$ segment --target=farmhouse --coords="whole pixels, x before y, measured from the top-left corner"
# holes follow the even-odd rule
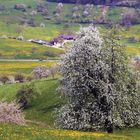
[[[35,40],[31,39],[27,41],[30,42],[31,42],[42,45],[46,45],[48,42],[41,40]]]

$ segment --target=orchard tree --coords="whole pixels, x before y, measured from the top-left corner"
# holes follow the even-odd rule
[[[58,114],[57,124],[61,127],[66,129],[81,130],[94,130],[105,129],[109,133],[113,133],[113,128],[120,127],[132,127],[140,124],[140,104],[139,102],[140,98],[138,93],[138,89],[137,76],[131,72],[127,63],[127,58],[123,52],[123,47],[118,45],[117,41],[115,41],[115,35],[109,35],[102,40],[97,29],[91,26],[90,27],[84,28],[77,34],[77,38],[74,42],[71,48],[63,57],[61,63],[60,70],[62,74],[62,78],[60,80],[60,86],[59,88],[68,101],[68,103],[59,110],[59,116]]]
[[[34,68],[31,74],[37,79],[46,78],[50,75],[50,71],[47,67],[43,66],[39,66],[35,68]]]

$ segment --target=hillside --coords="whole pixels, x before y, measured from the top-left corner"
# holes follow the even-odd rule
[[[39,89],[41,93],[37,99],[32,101],[29,108],[25,109],[24,111],[26,115],[26,119],[31,120],[29,124],[26,126],[20,126],[12,124],[1,124],[0,127],[0,139],[4,140],[2,139],[18,140],[20,136],[20,139],[23,140],[29,139],[32,140],[70,140],[89,140],[93,139],[104,140],[134,140],[139,140],[140,135],[139,134],[139,129],[136,128],[132,129],[117,130],[112,134],[108,134],[101,132],[82,132],[78,131],[60,130],[54,128],[54,123],[55,117],[54,113],[55,109],[61,106],[64,102],[56,93],[56,89],[58,85],[57,79],[47,79],[49,80],[36,81],[35,83],[38,89]],[[0,90],[0,99],[4,99],[10,101],[14,99],[17,91],[21,86],[21,84],[17,84],[15,85],[6,85],[1,87]]]
[[[63,49],[58,49],[48,45],[52,41],[53,41],[60,35],[75,34],[75,32],[79,30],[80,26],[88,26],[91,22],[98,26],[106,30],[110,29],[111,23],[121,23],[122,14],[130,13],[135,15],[139,13],[139,10],[132,7],[111,7],[105,8],[101,6],[94,6],[90,9],[87,5],[80,5],[75,6],[74,4],[63,4],[63,6],[60,10],[57,3],[47,2],[45,0],[36,2],[38,1],[30,0],[31,1],[23,0],[18,1],[16,0],[8,1],[10,0],[2,0],[2,3],[0,5],[0,20],[1,18],[0,25],[0,58],[24,59],[55,59],[59,57],[63,53]],[[135,37],[139,29],[139,17],[137,21],[134,15],[134,19],[131,21],[135,21],[137,23],[131,23],[133,24],[129,31],[122,32],[122,42],[129,46],[128,51],[130,53],[132,52],[132,55],[136,55],[139,54],[139,35]],[[28,40],[39,40],[47,42],[47,45],[42,45],[36,44],[32,42],[28,42]],[[20,7],[24,4],[25,8],[14,8],[18,3]],[[133,43],[128,42],[129,38],[135,38]],[[22,41],[17,39],[19,37],[24,39]],[[56,10],[58,10],[60,13],[56,13]],[[46,10],[46,14],[42,12]],[[61,44],[58,43],[59,47]],[[134,51],[129,51],[130,49]],[[88,12],[87,7],[89,10]],[[105,16],[104,14],[105,11]],[[61,43],[61,38],[60,41]]]
[[[37,99],[32,101],[29,108],[28,108],[24,110],[26,114],[26,119],[27,119],[44,123],[45,124],[50,126],[54,126],[54,122],[55,116],[53,116],[53,115],[55,108],[56,108],[62,105],[62,101],[63,102],[56,93],[56,88],[58,87],[58,83],[57,79],[49,79],[47,80],[35,81],[35,84],[37,88],[40,92],[40,94]],[[15,95],[17,91],[22,85],[23,84],[15,84],[13,85],[6,85],[1,87],[0,90],[0,99],[4,99],[10,101],[14,100],[15,99]]]

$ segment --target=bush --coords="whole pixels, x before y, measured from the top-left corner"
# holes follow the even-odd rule
[[[17,91],[16,98],[17,103],[20,105],[20,108],[24,108],[22,109],[29,107],[29,105],[32,99],[35,99],[39,93],[35,85],[33,84],[27,84],[29,85],[24,85]]]
[[[121,20],[121,25],[128,27],[134,24],[135,24],[139,23],[139,19],[137,14],[132,12],[128,12],[124,14],[123,13]]]
[[[8,123],[23,124],[21,125],[25,124],[24,114],[23,114],[19,108],[19,106],[14,102],[9,103],[5,102],[0,102],[0,123]]]
[[[0,78],[3,84],[6,84],[9,80],[10,79],[6,76],[3,76]]]
[[[21,83],[25,82],[24,81],[24,76],[20,74],[19,74],[15,76],[15,80],[20,82]]]

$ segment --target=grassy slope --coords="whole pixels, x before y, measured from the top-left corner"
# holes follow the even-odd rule
[[[21,33],[19,33],[23,35],[25,39],[37,39],[50,40],[57,36],[62,29],[63,29],[61,25],[57,26],[59,25],[55,25],[49,24],[44,28],[38,27],[20,26]],[[16,24],[11,24],[7,26],[5,23],[1,22],[0,23],[0,35],[4,35],[17,37],[18,35],[16,31],[19,26],[15,25]]]
[[[27,15],[26,18],[29,19],[34,18],[35,22],[38,27],[20,26],[21,32],[22,30],[21,34],[26,38],[24,39],[39,39],[50,40],[57,36],[58,36],[59,33],[63,31],[63,24],[57,25],[52,21],[56,18],[53,16],[53,12],[56,6],[56,3],[52,3],[48,2],[49,5],[48,8],[49,13],[47,17],[49,17],[53,20],[50,21],[46,20],[44,20],[44,17],[40,14],[34,15],[36,16],[31,16]],[[28,9],[27,12],[29,15],[29,12],[36,8],[36,3],[37,5],[38,1],[30,0],[10,0],[12,1],[6,0],[1,0],[2,2],[6,7],[6,11],[1,14],[0,15],[0,20],[1,18],[0,25],[0,36],[5,35],[17,37],[18,35],[16,32],[17,27],[19,27],[15,24],[19,23],[23,18],[24,14],[25,13],[18,10],[13,9],[15,4],[18,3],[23,3],[27,5],[27,6],[31,6],[31,9]],[[42,54],[47,50],[45,47],[39,46],[37,51],[33,54],[31,54],[31,49],[36,46],[35,44],[16,41],[17,40],[0,39],[0,55],[5,58],[7,57],[26,58],[45,58],[47,57]],[[123,40],[122,38],[122,43],[124,43],[128,46],[127,50],[128,54],[133,55],[140,55],[140,42],[138,43],[130,43],[127,41],[128,37],[132,37],[135,36],[140,40],[139,32],[137,31],[140,27],[139,25],[131,27],[129,31],[124,31],[122,34]],[[107,13],[107,18],[112,20],[116,22],[120,19],[122,13],[125,12],[129,11],[133,11],[135,9],[130,8],[114,7],[115,8],[110,8],[108,14]],[[68,16],[66,15],[70,14],[74,5],[72,4],[64,4],[63,10],[61,15],[60,16],[61,19],[71,21],[72,19]],[[71,28],[68,30],[73,31],[77,31],[79,28],[79,24],[72,24]],[[101,8],[94,7],[93,14],[94,17],[95,11],[98,11],[97,17],[100,17],[101,13]],[[46,24],[46,28],[40,28],[39,26],[42,22]],[[49,51],[51,52],[55,52],[55,48]],[[10,22],[9,26],[8,24],[7,26],[6,22]],[[81,5],[81,12],[83,8]],[[46,2],[41,0],[40,2]],[[66,32],[65,29],[64,32]],[[15,19],[13,20],[10,19]]]
[[[26,59],[41,59],[39,58],[45,59],[52,58],[53,60],[53,57],[48,56],[47,53],[49,53],[49,52],[53,54],[57,57],[64,52],[63,50],[55,48],[39,45],[33,43],[21,41],[16,40],[12,39],[0,39],[0,58],[16,58],[21,59],[19,58]]]
[[[121,32],[121,36],[123,37],[122,43],[126,45],[127,46],[126,50],[128,54],[135,56],[136,55],[140,55],[140,25],[136,25],[131,27],[127,30],[123,30],[125,31]],[[139,41],[137,42],[131,43],[127,40],[131,37],[133,37],[137,40]]]
[[[54,118],[55,120],[54,110],[64,103],[61,98],[58,97],[56,93],[56,89],[58,86],[58,82],[56,78],[56,80],[48,79],[49,80],[36,81],[35,83],[37,87],[40,91],[41,93],[39,97],[31,103],[29,108],[24,111],[26,115],[26,119],[29,119],[35,122],[43,122],[39,124],[41,125],[40,126],[34,125],[34,122],[32,125],[30,124],[27,126],[19,126],[11,124],[1,124],[0,127],[0,139],[2,140],[9,139],[14,140],[18,140],[19,138],[22,140],[28,140],[26,139],[33,140],[92,140],[96,139],[101,140],[139,140],[140,135],[139,133],[139,129],[133,128],[134,129],[117,130],[111,135],[106,134],[101,132],[97,133],[93,132],[93,133],[88,132],[84,133],[84,132],[73,131],[69,131],[54,129]],[[21,84],[16,84],[14,85],[10,85],[2,86],[0,89],[0,99],[6,98],[9,101],[13,100],[15,95],[16,91],[20,88]],[[44,124],[42,128],[42,123]]]
[[[56,55],[63,53],[63,51],[59,49],[43,46],[35,44],[28,42],[19,41],[11,39],[0,39],[0,57],[3,58],[33,58],[31,59],[38,58],[47,59],[48,57],[48,56],[44,54],[47,52],[51,52]],[[127,53],[130,55],[140,55],[140,42],[132,43],[128,42],[128,38],[130,37],[134,37],[135,39],[140,40],[139,30],[140,26],[138,25],[134,26],[133,26],[128,30],[123,30],[120,35],[121,35],[123,39],[121,40],[122,44],[128,45],[127,46]],[[41,37],[39,38],[44,38],[47,36],[44,31],[48,29],[42,29],[38,28],[37,30],[33,28],[31,27],[26,27],[29,28],[34,29],[33,31],[37,31],[32,34],[35,35],[39,35]],[[49,31],[48,30],[49,36],[50,37],[54,38],[53,37],[53,34]],[[27,30],[31,37],[32,30]],[[76,30],[79,29],[78,26],[72,29]],[[56,28],[51,30],[55,32],[57,29],[57,27],[54,27]],[[42,33],[44,33],[44,35],[41,34],[39,30],[42,30]],[[34,53],[32,53],[32,49],[35,49]],[[0,26],[1,29],[3,27],[1,26]],[[25,26],[24,28],[26,29]],[[104,29],[107,30],[109,29]],[[10,34],[10,29],[9,32]],[[50,27],[52,27],[51,25]],[[37,33],[38,31],[38,34]]]
[[[121,37],[120,41],[120,45],[121,44],[126,46],[126,52],[129,56],[133,56],[140,55],[140,25],[135,25],[133,26],[132,26],[128,28],[124,28],[120,27],[118,30],[118,36]],[[106,34],[109,30],[109,28],[104,26],[97,26],[99,29],[101,33]],[[138,41],[135,42],[129,42],[129,38],[133,38]]]
[[[27,120],[28,119],[35,120],[44,122],[48,125],[53,125],[53,120],[54,120],[53,116],[53,112],[55,108],[61,105],[62,101],[57,95],[56,93],[56,89],[58,85],[58,81],[57,80],[47,79],[49,80],[36,81],[35,83],[40,92],[40,94],[37,99],[32,101],[29,108],[25,110]],[[1,86],[0,91],[0,99],[4,99],[9,101],[14,100],[16,92],[20,88],[22,84],[15,84],[13,85],[9,85]]]

